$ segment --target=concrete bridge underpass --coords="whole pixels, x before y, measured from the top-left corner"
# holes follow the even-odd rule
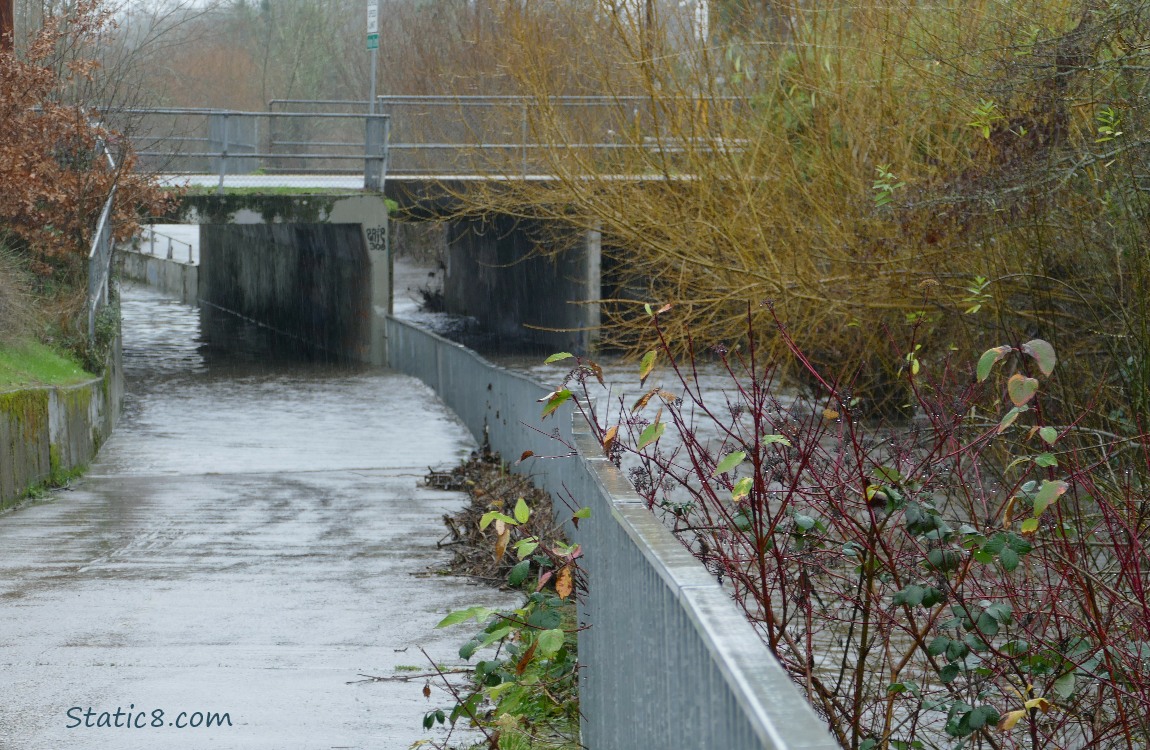
[[[529,113],[523,100],[503,97],[466,102],[464,122],[443,116],[447,98],[400,97],[379,102],[387,114],[362,114],[366,103],[328,102],[272,103],[268,112],[229,112],[209,110],[133,110],[121,113],[144,168],[160,172],[168,183],[189,187],[176,213],[162,221],[200,225],[200,254],[195,299],[205,310],[239,315],[293,337],[331,357],[381,363],[387,355],[383,318],[391,309],[392,286],[389,203],[407,215],[436,221],[453,211],[449,197],[470,181],[510,178],[506,169],[482,171],[462,154],[504,154],[519,171],[510,179],[541,180],[550,176],[533,172],[539,147],[520,138],[501,142],[490,130],[509,107],[516,122],[525,123]],[[476,318],[486,333],[543,349],[588,350],[595,347],[601,292],[599,235],[594,232],[557,238],[554,229],[500,215],[449,222],[444,293],[447,312]],[[607,100],[584,97],[569,103],[584,118],[602,109]],[[579,147],[609,149],[616,144],[590,142]],[[312,107],[310,112],[283,111],[287,105]]]

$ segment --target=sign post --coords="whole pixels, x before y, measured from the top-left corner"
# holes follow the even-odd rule
[[[367,49],[371,57],[371,78],[369,98],[369,113],[375,115],[378,48],[379,44],[378,22],[379,10],[378,0],[367,0]]]

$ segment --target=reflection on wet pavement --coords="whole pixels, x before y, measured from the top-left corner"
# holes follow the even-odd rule
[[[461,503],[460,496],[420,486],[427,465],[451,464],[474,446],[470,436],[422,384],[392,372],[319,363],[276,347],[260,329],[215,322],[205,341],[198,312],[139,288],[124,292],[125,371],[129,380],[123,420],[87,475],[74,489],[0,517],[0,678],[8,690],[0,715],[0,748],[404,748],[422,737],[422,682],[347,683],[362,673],[394,676],[397,665],[423,666],[420,644],[437,660],[449,661],[468,634],[432,630],[445,611],[471,604],[498,606],[502,595],[430,573],[444,558],[435,542],[442,534],[441,515]],[[102,712],[138,717],[134,727],[85,727],[84,711],[90,707],[94,725]],[[228,713],[231,727],[179,727],[196,713]]]

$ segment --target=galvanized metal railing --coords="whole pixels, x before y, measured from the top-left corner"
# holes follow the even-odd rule
[[[386,95],[377,97],[375,110],[390,117],[389,174],[431,177],[545,177],[555,170],[552,161],[558,155],[579,159],[583,168],[595,167],[620,174],[642,173],[646,159],[656,154],[675,155],[688,151],[739,150],[744,144],[715,134],[684,139],[666,135],[670,107],[732,108],[742,106],[740,99],[718,97],[654,103],[649,97],[633,96],[560,95],[541,98],[512,95]],[[316,111],[362,112],[372,108],[366,100],[331,100],[277,99],[268,102],[269,112],[284,109]]]
[[[557,149],[597,161],[607,161],[613,153],[636,150],[637,143],[623,134],[650,128],[654,120],[650,99],[642,97],[554,96],[543,99],[521,96],[452,96],[394,95],[377,97],[377,110],[390,116],[394,125],[391,169],[394,174],[465,175],[505,174],[523,177],[548,173],[547,156]],[[561,143],[539,141],[541,118],[548,118],[549,129],[559,126],[566,134]]]
[[[113,245],[113,237],[112,214],[116,190],[114,185],[103,207],[93,235],[88,258],[88,291],[87,295],[88,335],[89,343],[94,345],[96,336],[96,318],[99,310],[109,300],[109,283]],[[100,141],[98,147],[104,154],[112,171],[116,170],[116,163],[105,143]]]
[[[647,509],[619,471],[606,460],[596,439],[574,422],[569,408],[543,423],[538,402],[549,390],[526,377],[491,364],[471,350],[399,320],[387,318],[388,365],[420,379],[437,392],[480,440],[485,436],[503,456],[517,456],[528,450],[541,457],[565,453],[562,445],[549,437],[554,429],[579,455],[533,461],[528,466],[537,485],[591,509],[591,517],[567,532],[582,547],[589,588],[579,607],[579,634],[581,742],[594,750],[672,749],[679,750],[751,749],[776,750],[834,750],[838,745],[722,586]]]
[[[213,176],[219,191],[229,186],[291,185],[291,176],[307,176],[305,187],[322,186],[325,178],[335,187],[347,186],[349,176],[362,176],[362,188],[381,191],[386,174],[389,131],[388,116],[343,112],[254,112],[207,109],[155,108],[118,110],[109,115],[120,131],[128,133],[143,170],[168,175]]]
[[[142,233],[142,240],[148,244],[146,254],[158,257],[157,250],[157,237],[166,240],[166,260],[176,260],[174,248],[181,245],[183,249],[182,255],[186,264],[196,264],[196,253],[193,244],[161,232],[157,232],[154,225],[150,225],[146,231]],[[145,253],[142,244],[138,252]],[[161,250],[164,244],[161,240]]]

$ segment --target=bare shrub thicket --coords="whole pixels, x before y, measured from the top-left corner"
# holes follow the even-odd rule
[[[659,343],[640,363],[640,392],[607,411],[594,407],[604,371],[582,359],[551,396],[550,406],[573,398],[611,460],[628,471],[635,490],[728,589],[844,749],[1007,748],[1143,748],[1150,742],[1150,577],[1145,544],[1150,525],[1145,478],[1150,472],[1146,443],[1050,422],[1046,392],[1056,364],[1053,347],[1040,339],[990,349],[975,366],[964,354],[933,367],[916,360],[913,344],[892,352],[919,413],[915,421],[877,422],[861,418],[851,380],[835,380],[816,368],[780,327],[790,360],[818,384],[809,398],[778,387],[779,361],[757,346],[753,330],[740,350],[696,348],[692,340],[672,343],[665,334],[678,310],[655,313]],[[723,384],[699,376],[706,359],[718,360]]]
[[[607,316],[615,342],[632,347],[644,318],[640,303],[672,301],[689,307],[692,329],[705,340],[740,339],[745,301],[771,301],[810,356],[828,367],[878,365],[887,326],[918,325],[924,357],[942,360],[951,345],[1044,335],[1103,387],[1104,411],[1128,429],[1146,412],[1145,227],[1144,213],[1146,44],[1150,15],[1147,3],[1062,0],[861,3],[815,2],[719,3],[707,34],[658,3],[573,3],[526,10],[516,2],[503,6],[503,68],[521,93],[534,98],[529,139],[547,147],[536,168],[557,178],[548,182],[508,182],[463,194],[471,212],[499,211],[600,230],[612,263]],[[563,24],[595,29],[578,88],[610,98],[610,114],[593,124],[574,118],[550,99],[569,44],[555,42],[548,29]],[[879,399],[891,373],[876,373],[858,382]],[[764,309],[755,307],[755,330],[771,331]],[[571,149],[567,144],[590,139],[605,148]]]

